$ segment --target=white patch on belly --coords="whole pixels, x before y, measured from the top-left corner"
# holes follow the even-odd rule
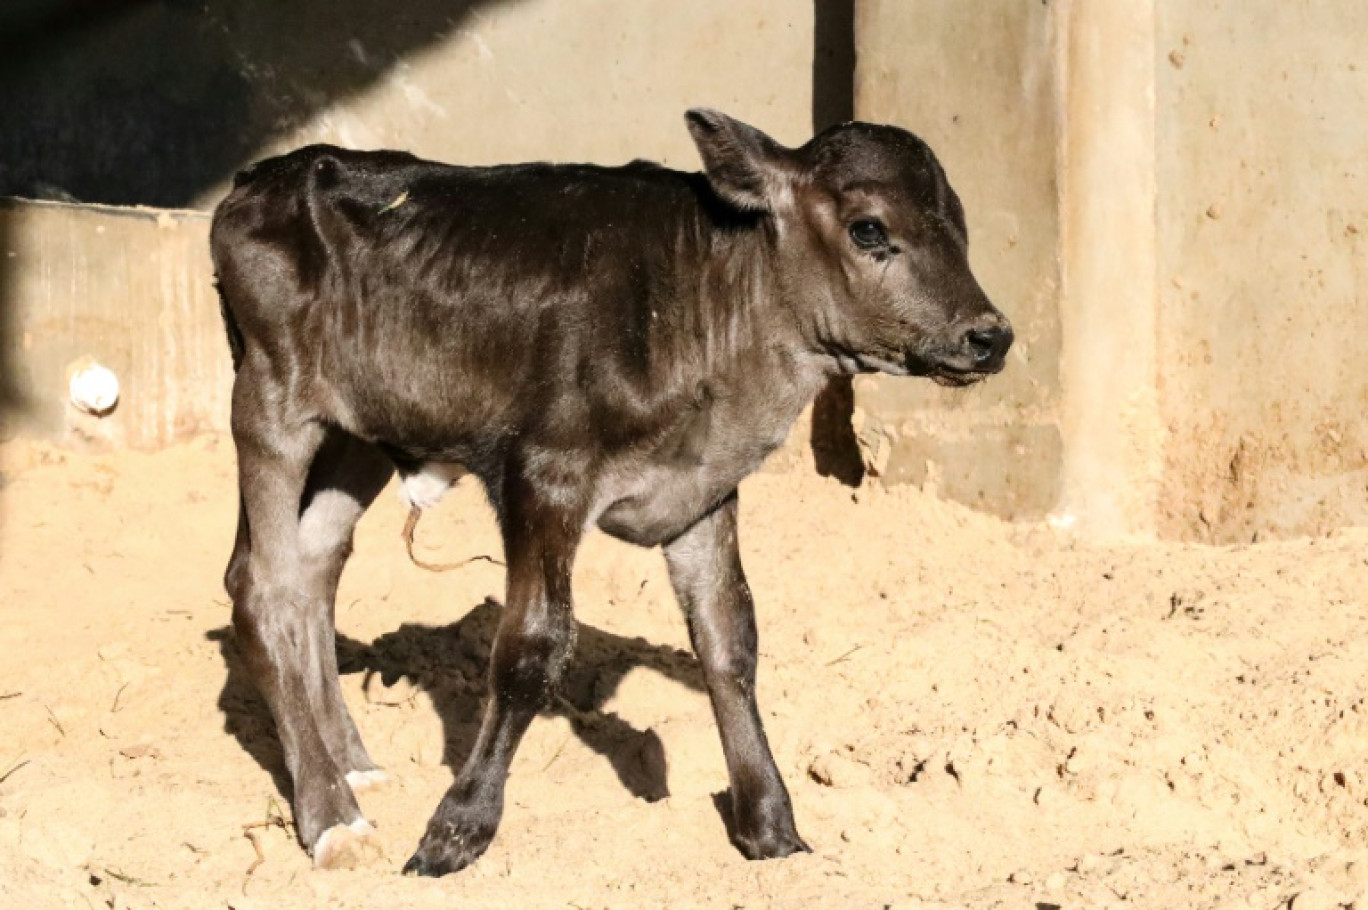
[[[417,471],[403,476],[399,492],[400,499],[407,504],[424,510],[434,505],[447,493],[451,486],[468,473],[460,465],[452,463],[428,462],[421,465]]]

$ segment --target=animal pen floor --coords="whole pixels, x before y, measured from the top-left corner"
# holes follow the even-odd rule
[[[237,661],[220,577],[234,525],[233,456],[227,439],[211,437],[158,454],[75,455],[28,443],[6,447],[0,506],[0,907],[245,908],[955,907],[1368,908],[1368,531],[1223,549],[1169,544],[1105,547],[1078,544],[1045,526],[1009,526],[910,489],[858,491],[808,476],[763,474],[743,485],[743,551],[760,610],[762,710],[812,855],[750,864],[726,840],[725,772],[713,720],[659,557],[595,536],[585,542],[576,577],[579,629],[576,659],[558,706],[535,723],[514,763],[504,824],[489,853],[468,872],[437,881],[398,875],[471,739],[479,704],[484,658],[502,592],[502,569],[484,562],[441,576],[411,566],[398,536],[404,513],[391,489],[363,521],[337,609],[344,690],[372,752],[394,779],[359,797],[388,854],[376,867],[317,874],[289,831],[273,727]],[[420,553],[432,560],[497,551],[492,517],[478,492],[464,485],[419,525]]]

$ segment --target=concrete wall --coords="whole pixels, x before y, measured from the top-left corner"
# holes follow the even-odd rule
[[[1004,375],[966,391],[940,389],[929,382],[863,376],[855,382],[856,425],[869,468],[887,481],[929,484],[950,497],[1015,517],[1040,517],[1058,501],[1062,451],[1059,425],[1060,293],[1056,80],[1053,6],[1012,0],[984,0],[970,4],[939,0],[863,0],[856,6],[856,114],[860,119],[898,124],[918,134],[934,148],[965,206],[969,228],[971,264],[989,296],[1012,319],[1018,338]]]
[[[1368,520],[1368,266],[1368,5],[1358,2],[1286,2],[1249,0],[1238,5],[1207,1],[1160,3],[1155,61],[1159,259],[1159,402],[1166,435],[1159,529],[1167,535],[1217,540],[1247,540],[1256,533],[1314,532]]]
[[[210,276],[207,215],[199,213],[120,209],[50,203],[0,201],[0,276],[8,303],[0,362],[7,364],[14,405],[4,416],[3,436],[25,431],[79,445],[119,445],[151,449],[205,430],[226,428],[231,380],[231,364]],[[85,414],[66,403],[71,367],[88,357],[108,367],[119,377],[123,393],[115,410],[103,419]]]

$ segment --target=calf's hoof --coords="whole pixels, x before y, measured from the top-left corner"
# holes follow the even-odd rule
[[[499,814],[486,809],[464,806],[449,808],[444,805],[438,809],[416,851],[403,868],[403,874],[438,877],[459,871],[470,865],[486,851],[497,830]]]
[[[758,860],[782,858],[797,853],[812,853],[811,849],[801,838],[793,828],[775,828],[750,834],[737,833],[734,841],[739,850],[748,860]]]
[[[797,833],[791,803],[781,785],[763,796],[751,796],[744,792],[739,796],[733,791],[730,801],[732,841],[747,859],[754,860],[783,858],[798,852],[811,853],[811,849]]]
[[[349,824],[334,825],[323,832],[313,846],[314,867],[318,869],[354,869],[375,863],[383,857],[383,851],[375,835],[375,830],[365,819],[359,819]]]

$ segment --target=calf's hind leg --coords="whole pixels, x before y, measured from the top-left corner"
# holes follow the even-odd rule
[[[736,845],[748,859],[778,858],[809,849],[796,832],[790,797],[780,775],[766,739],[755,696],[757,641],[753,602],[740,560],[737,532],[737,497],[735,493],[664,549],[670,577],[679,602],[686,613],[691,640],[700,661],[719,730],[729,774],[733,828]]]
[[[502,814],[506,777],[516,749],[531,721],[556,686],[573,647],[574,627],[571,597],[571,569],[583,519],[581,512],[563,505],[568,497],[542,496],[520,482],[505,484],[501,515],[507,566],[506,606],[490,653],[489,694],[477,739],[463,768],[435,811],[418,848],[404,867],[404,873],[437,876],[461,870],[484,853],[495,834]]]
[[[356,735],[337,691],[331,596],[344,558],[351,531],[337,535],[338,521],[321,519],[339,503],[334,496],[314,494],[301,514],[314,460],[324,446],[326,430],[305,415],[288,412],[280,403],[288,399],[270,388],[270,378],[252,377],[246,366],[235,381],[232,423],[237,450],[242,511],[237,542],[226,579],[233,602],[233,625],[246,668],[267,701],[276,724],[293,790],[294,817],[298,835],[320,866],[352,865],[373,847],[364,838],[371,831],[346,780],[347,761],[359,758],[346,744]],[[351,522],[361,513],[358,500]],[[348,756],[340,764],[334,753]]]

